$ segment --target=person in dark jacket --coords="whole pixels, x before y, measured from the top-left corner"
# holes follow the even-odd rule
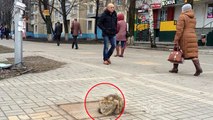
[[[114,5],[111,3],[110,2],[107,6],[106,10],[104,11],[99,19],[98,25],[99,27],[102,31],[102,35],[104,39],[104,43],[103,56],[103,60],[104,60],[103,64],[107,65],[111,64],[110,58],[113,53],[114,50],[116,45],[116,40],[115,36],[117,31],[116,28],[117,30],[117,13],[116,13]],[[110,42],[111,46],[111,47],[108,51],[108,41]]]
[[[62,24],[59,22],[57,22],[55,26],[54,35],[55,40],[57,41],[57,45],[59,46],[60,45],[60,41],[62,30]]]
[[[6,37],[7,41],[9,38],[10,30],[6,24],[5,28],[5,32],[4,33]]]
[[[5,28],[3,24],[2,23],[0,28],[1,34],[0,38],[1,37],[2,40],[4,38],[5,32]]]

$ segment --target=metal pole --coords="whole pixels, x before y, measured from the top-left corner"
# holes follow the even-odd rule
[[[23,49],[22,46],[22,36],[21,32],[22,32],[20,28],[22,27],[20,27],[22,23],[20,22],[22,22],[22,18],[21,9],[19,8],[17,8],[17,6],[14,6],[15,12],[15,18],[14,16],[15,21],[14,19],[15,25],[15,47],[14,45],[15,49],[15,66],[18,67],[22,67],[23,52],[22,49]],[[15,0],[14,3],[15,1],[14,5],[17,3],[15,2],[22,2],[22,0]]]

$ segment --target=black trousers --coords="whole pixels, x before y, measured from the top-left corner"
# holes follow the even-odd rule
[[[55,35],[55,39],[57,43],[58,47],[60,45],[61,35]]]
[[[72,47],[73,49],[75,45],[75,49],[78,49],[78,44],[77,37],[79,36],[73,36],[73,40]]]

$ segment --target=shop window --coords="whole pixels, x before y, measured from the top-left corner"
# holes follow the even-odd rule
[[[208,18],[213,18],[213,4],[208,4],[207,17]]]
[[[165,8],[161,10],[160,19],[160,21],[166,21],[167,19],[167,9]]]

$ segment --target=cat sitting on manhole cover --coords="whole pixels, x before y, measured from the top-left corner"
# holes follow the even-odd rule
[[[109,115],[113,115],[113,114],[117,115],[121,113],[124,106],[124,101],[121,97],[116,94],[112,94],[110,95],[109,95],[105,97],[101,100],[99,102],[99,110],[98,108],[99,113],[100,113],[107,116]]]

